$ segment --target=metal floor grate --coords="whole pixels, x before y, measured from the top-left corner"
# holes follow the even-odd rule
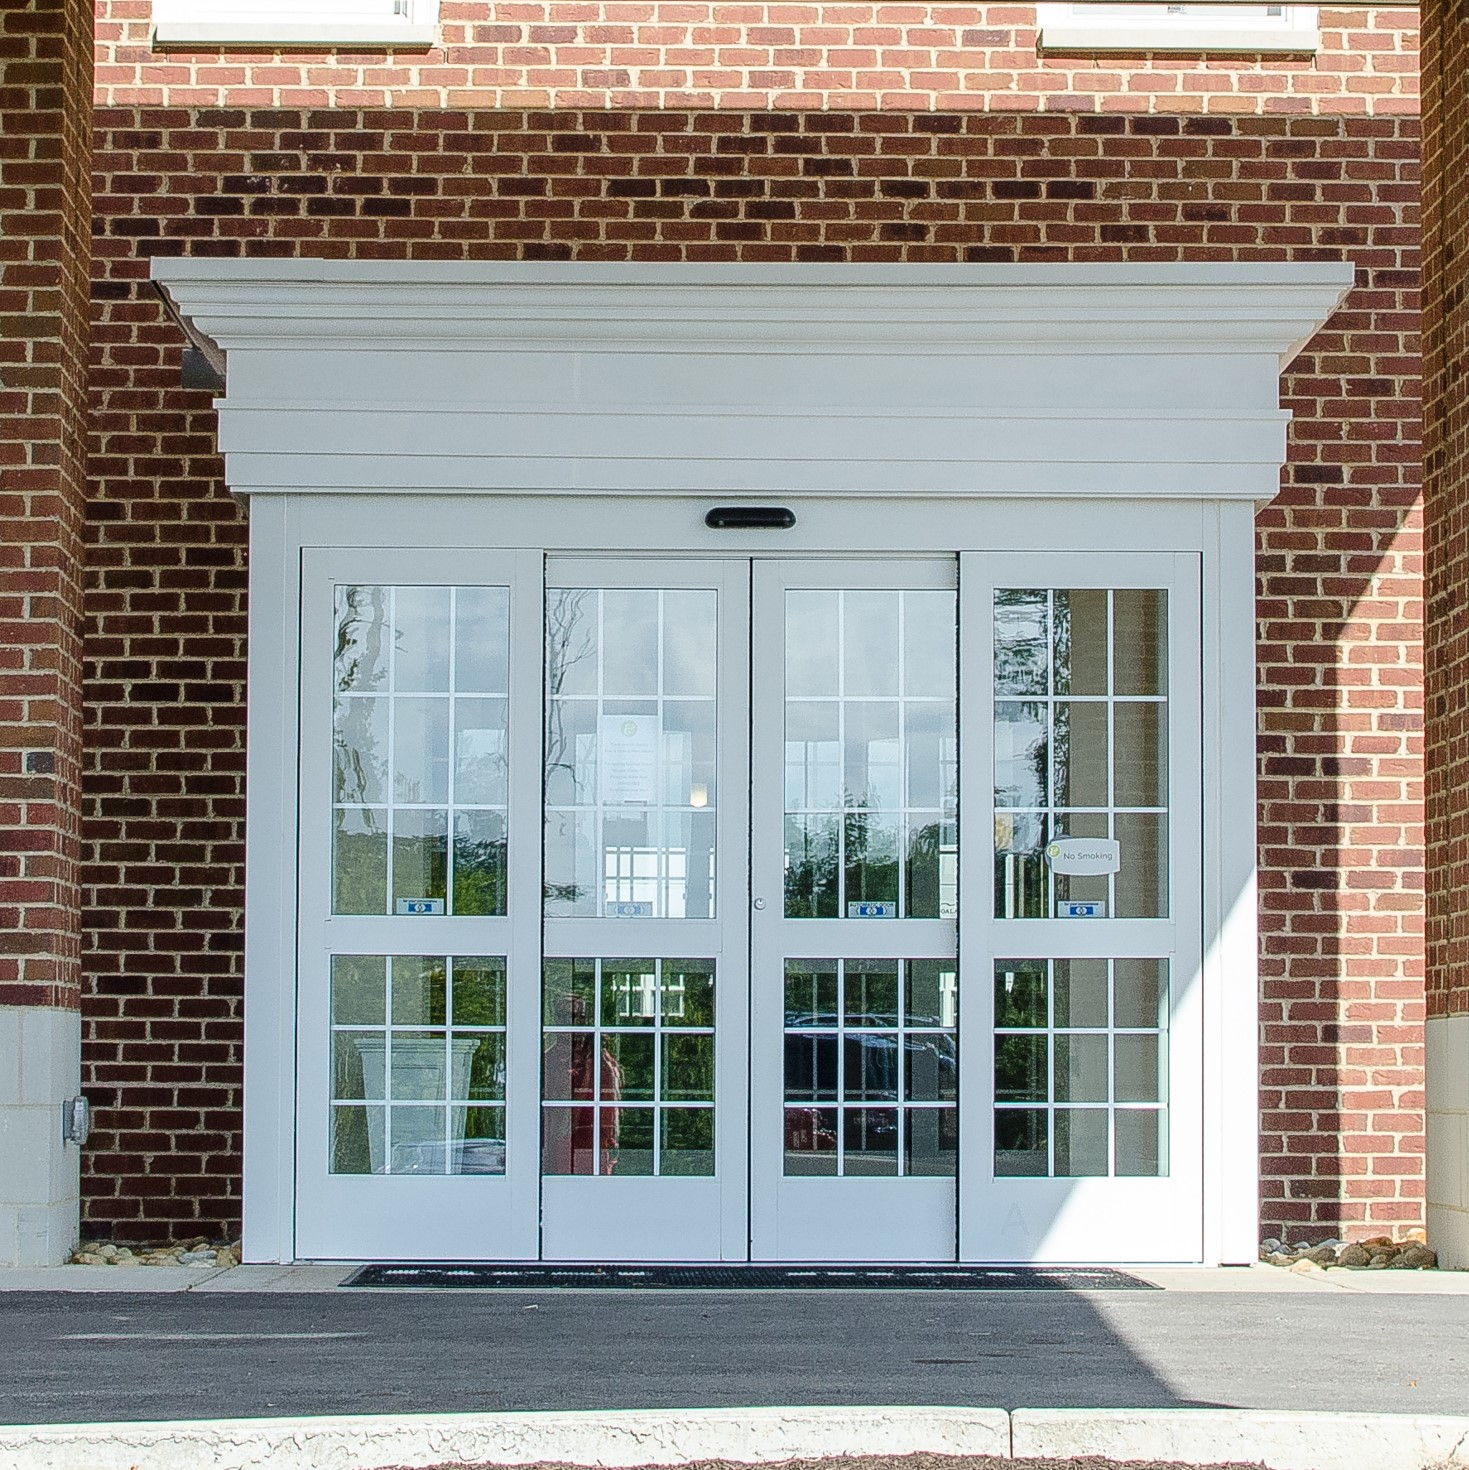
[[[579,1265],[468,1263],[403,1264],[386,1263],[365,1265],[340,1284],[345,1287],[402,1288],[577,1288],[728,1290],[905,1290],[1014,1291],[1157,1290],[1155,1286],[1119,1271],[1103,1268],[1045,1268],[942,1266],[710,1265]]]

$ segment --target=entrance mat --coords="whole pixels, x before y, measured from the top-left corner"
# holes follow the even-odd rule
[[[904,1290],[1017,1291],[1156,1290],[1160,1288],[1119,1271],[1105,1268],[1050,1268],[939,1266],[600,1265],[577,1265],[468,1263],[400,1264],[366,1264],[341,1283],[342,1287],[409,1288],[574,1288],[730,1290]]]

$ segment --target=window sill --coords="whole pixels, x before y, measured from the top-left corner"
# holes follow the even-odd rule
[[[407,22],[324,20],[315,21],[231,20],[177,20],[155,22],[151,41],[157,46],[238,44],[252,46],[281,46],[312,48],[345,46],[369,48],[428,47],[437,41],[437,25]]]
[[[1247,54],[1313,54],[1320,48],[1319,30],[1254,29],[1205,27],[1189,28],[1175,25],[1165,26],[1045,25],[1038,34],[1037,48],[1042,51],[1104,52],[1240,53]]]

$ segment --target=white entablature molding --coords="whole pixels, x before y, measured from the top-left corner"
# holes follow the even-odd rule
[[[266,261],[155,258],[152,271],[197,342],[227,366],[227,393],[218,403],[229,484],[237,492],[731,493],[796,495],[1083,496],[1267,500],[1276,492],[1288,417],[1278,406],[1279,372],[1340,303],[1354,280],[1350,263],[1288,263],[876,266]]]

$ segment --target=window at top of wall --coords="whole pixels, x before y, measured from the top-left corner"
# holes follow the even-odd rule
[[[1276,53],[1312,53],[1320,46],[1316,7],[1291,5],[1102,3],[1042,3],[1037,5],[1038,45],[1041,50],[1098,51],[1158,51]]]
[[[436,40],[439,0],[153,0],[153,41],[157,44],[276,44],[305,47],[352,46],[424,46]]]

